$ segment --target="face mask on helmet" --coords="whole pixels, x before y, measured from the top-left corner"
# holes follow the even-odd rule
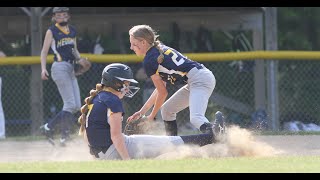
[[[140,88],[135,86],[130,86],[130,83],[139,83],[136,80],[132,79],[127,79],[118,77],[114,77],[117,79],[121,81],[122,82],[122,86],[123,87],[119,88],[121,93],[125,96],[131,98],[138,92]],[[126,82],[128,83],[125,83]]]
[[[69,23],[66,21],[59,23],[60,26],[65,26]]]
[[[65,7],[54,7],[53,10],[53,15],[55,20],[58,19],[63,19],[63,22],[60,22],[59,25],[62,26],[66,26],[68,24],[69,14],[69,8]]]
[[[140,88],[139,87],[127,85],[124,83],[122,89],[121,87],[120,91],[122,94],[123,95],[127,97],[131,98],[138,92]]]
[[[57,13],[68,12],[69,12],[69,8],[67,7],[54,7],[52,11],[53,14]]]

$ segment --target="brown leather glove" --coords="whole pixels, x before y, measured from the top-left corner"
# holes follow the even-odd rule
[[[91,66],[91,62],[87,59],[89,58],[81,58],[83,57],[79,58],[78,61],[77,59],[75,64],[74,67],[75,75],[77,76],[81,75],[89,70]]]
[[[139,118],[140,119],[130,121],[125,125],[124,132],[125,135],[140,134],[147,134],[152,128],[152,122],[149,121],[146,116],[143,116]]]

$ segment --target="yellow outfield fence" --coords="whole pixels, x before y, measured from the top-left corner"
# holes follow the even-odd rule
[[[202,53],[185,53],[186,56],[193,60],[204,62],[220,61],[241,60],[269,59],[280,60],[320,60],[320,51],[247,51],[245,52],[224,52]],[[139,57],[134,54],[105,54],[101,55],[89,54],[81,54],[81,56],[89,58],[91,62],[101,63],[116,62],[137,62],[142,60],[142,57]],[[6,57],[0,59],[0,65],[6,65],[23,64],[27,65],[34,64],[40,64],[40,56],[17,56],[15,57]],[[53,62],[53,55],[49,55],[47,59],[49,64]]]

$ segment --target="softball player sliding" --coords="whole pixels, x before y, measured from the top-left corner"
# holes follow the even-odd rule
[[[125,111],[121,100],[124,96],[133,97],[140,88],[131,85],[131,83],[138,83],[133,77],[132,69],[126,65],[118,63],[113,63],[106,66],[102,72],[101,83],[97,84],[96,89],[90,90],[90,96],[85,99],[86,104],[81,107],[82,114],[79,119],[81,126],[78,134],[82,134],[90,149],[90,154],[99,159],[123,159],[123,160],[147,158],[154,158],[158,156],[175,150],[177,146],[188,144],[203,146],[217,142],[217,140],[214,133],[209,133],[181,136],[141,135],[124,135],[122,132],[122,122]]]
[[[129,30],[130,40],[131,45],[130,49],[134,51],[139,56],[144,56],[143,65],[147,76],[151,78],[156,88],[142,108],[127,119],[129,121],[137,119],[143,115],[153,106],[152,112],[147,116],[149,120],[153,120],[159,110],[161,109],[161,114],[164,121],[166,133],[171,136],[177,135],[177,129],[176,114],[189,106],[190,112],[190,122],[203,133],[210,131],[223,131],[224,125],[224,121],[220,119],[218,124],[217,120],[212,125],[205,116],[209,98],[214,90],[216,83],[216,79],[212,72],[203,65],[189,59],[176,50],[161,43],[158,39],[159,35],[148,25],[136,25]],[[181,88],[176,92],[166,101],[165,101],[168,94],[166,87],[166,83],[174,84],[178,81],[183,81],[187,84]],[[218,117],[222,117],[220,111]]]

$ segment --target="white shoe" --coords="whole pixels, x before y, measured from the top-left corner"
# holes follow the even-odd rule
[[[218,111],[215,113],[215,117],[214,124],[213,122],[215,134],[219,136],[220,135],[222,135],[226,133],[226,128],[225,119],[222,112]]]

